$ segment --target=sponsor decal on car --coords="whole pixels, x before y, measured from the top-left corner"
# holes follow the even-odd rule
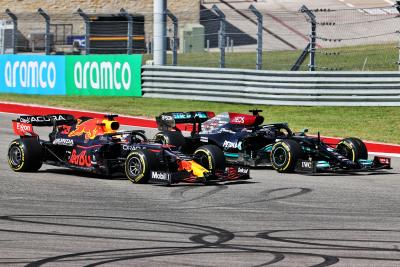
[[[152,171],[151,173],[151,177],[152,179],[163,180],[169,181],[170,180],[170,176],[172,176],[168,173],[164,172],[160,172]]]
[[[13,129],[15,134],[21,136],[23,136],[27,134],[28,133],[33,133],[33,126],[30,124],[21,122],[13,121]]]
[[[226,148],[238,148],[238,144],[237,142],[233,142],[226,140],[225,140],[223,144],[223,147]]]
[[[171,121],[175,119],[171,116],[167,115],[161,115],[161,119],[167,121]]]
[[[59,115],[38,116],[22,116],[20,117],[20,121],[24,123],[43,122],[49,122],[53,120],[58,121],[64,121],[67,119],[63,117],[63,116],[59,114]]]
[[[86,155],[86,151],[84,150],[82,151],[78,154],[76,150],[74,148],[72,151],[72,154],[68,162],[71,164],[83,167],[90,167],[92,166],[91,159],[90,155]]]
[[[237,171],[238,173],[247,174],[249,173],[249,169],[248,168],[238,167]]]
[[[312,162],[310,161],[301,161],[301,166],[302,168],[311,169],[312,167]]]
[[[17,129],[24,132],[31,132],[33,129],[32,125],[24,123],[21,123],[17,122],[16,125]]]
[[[58,138],[54,140],[53,143],[55,145],[73,146],[74,145],[74,141],[71,139],[62,138]]]
[[[147,148],[142,148],[138,146],[132,145],[123,145],[122,148],[124,150],[132,151],[133,150],[141,149],[145,149]]]
[[[244,124],[245,120],[246,119],[242,116],[235,116],[232,120],[233,123],[240,124]]]
[[[208,137],[206,137],[202,136],[201,138],[200,136],[200,142],[208,143]]]

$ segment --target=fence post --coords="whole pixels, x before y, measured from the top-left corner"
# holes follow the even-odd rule
[[[128,24],[127,35],[127,54],[130,55],[132,54],[133,44],[132,38],[133,36],[133,16],[127,12],[124,8],[121,8],[120,11],[120,15],[125,16],[127,19]]]
[[[46,55],[50,55],[51,50],[50,35],[50,18],[48,14],[41,8],[40,7],[37,11],[45,20],[45,51]]]
[[[218,43],[220,51],[220,63],[219,61],[220,66],[218,67],[222,68],[225,68],[225,46],[226,48],[225,42],[226,36],[225,38],[226,32],[225,34],[226,22],[226,18],[224,13],[215,5],[214,6],[213,4],[212,9],[219,17],[220,22],[219,37],[219,41]]]
[[[257,17],[257,51],[256,68],[257,70],[261,70],[262,68],[262,61],[263,41],[263,15],[252,5],[250,5],[249,10],[253,12]]]
[[[90,54],[90,18],[84,13],[82,9],[79,8],[77,11],[78,13],[83,19],[85,23],[85,54],[88,55]]]
[[[13,54],[17,54],[18,53],[17,48],[17,40],[18,24],[18,20],[17,16],[13,13],[12,13],[10,9],[6,9],[5,11],[7,15],[11,18],[13,22],[12,39],[12,44]]]
[[[309,71],[315,71],[315,67],[316,67],[315,63],[316,37],[316,25],[317,25],[316,21],[316,17],[311,10],[309,10],[304,4],[300,9],[301,12],[306,14],[308,17],[311,23],[311,32],[309,38],[309,45],[310,61],[308,67],[309,67]]]
[[[162,66],[166,64],[166,20],[167,0],[153,0],[153,41],[152,45],[153,51],[153,61],[154,65]]]
[[[168,8],[167,11],[167,16],[172,20],[173,24],[173,35],[172,50],[173,54],[172,61],[172,65],[175,66],[177,65],[177,60],[178,34],[178,19]]]

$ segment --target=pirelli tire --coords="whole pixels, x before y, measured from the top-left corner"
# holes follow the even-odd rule
[[[146,150],[133,150],[128,156],[125,162],[125,172],[126,176],[131,182],[143,184],[148,183],[152,170],[157,170],[158,163],[156,154],[150,151]]]
[[[285,173],[294,172],[297,162],[301,158],[302,152],[301,147],[299,143],[290,139],[279,141],[272,147],[270,156],[271,164],[273,168],[277,171],[281,173]]]
[[[8,151],[8,163],[11,169],[16,172],[36,172],[41,168],[43,161],[44,154],[44,150],[42,146],[37,138],[21,138],[12,141],[9,146]]]
[[[357,138],[351,137],[350,138],[346,138],[341,140],[337,145],[336,148],[339,153],[348,159],[354,161],[352,162],[356,162],[361,159],[368,159],[368,152],[366,146],[363,141]]]
[[[226,162],[225,156],[223,152],[218,146],[214,145],[203,145],[195,150],[194,154],[195,158],[195,161],[201,165],[205,168],[212,172],[214,172],[218,170],[225,170]]]

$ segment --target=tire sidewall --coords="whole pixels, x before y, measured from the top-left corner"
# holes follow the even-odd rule
[[[126,176],[131,182],[136,183],[142,183],[148,173],[148,165],[144,155],[141,151],[132,151],[128,156],[126,160],[125,167],[125,172]],[[138,160],[138,161],[141,165],[141,173],[136,176],[136,177],[131,174],[130,169],[132,160]]]
[[[354,162],[358,161],[360,159],[368,159],[368,152],[366,147],[363,141],[357,138],[349,137],[351,138],[346,138],[342,140],[337,144],[336,149],[340,150],[341,145],[351,153],[350,157],[347,157],[348,159],[353,161]],[[339,151],[338,152],[341,154]]]
[[[287,143],[283,142],[279,142],[275,144],[274,145],[271,151],[271,163],[274,169],[278,171],[279,172],[285,172],[291,165],[293,159],[292,158],[291,149],[289,145]],[[285,159],[283,163],[282,164],[278,164],[274,156],[277,150],[283,150],[285,154]]]
[[[200,155],[202,154],[206,156],[206,162],[208,166],[204,166],[204,162],[197,162],[207,169],[212,172],[214,172],[217,170],[221,170],[225,169],[225,157],[221,149],[218,147],[214,145],[206,145],[199,147],[194,153],[194,155]]]
[[[8,151],[8,163],[10,167],[13,171],[23,171],[25,168],[26,170],[26,160],[25,162],[26,156],[26,152],[23,143],[18,140],[15,140],[10,143]],[[16,165],[14,165],[10,157],[11,148],[12,149],[15,147],[20,150],[21,156],[21,160],[20,164]]]
[[[43,148],[38,139],[32,138],[22,138],[14,140],[10,143],[8,151],[8,163],[10,167],[13,171],[20,172],[34,172],[40,169],[43,162],[44,152]],[[18,148],[21,154],[21,163],[17,165],[13,164],[10,158],[10,154],[11,150],[16,147]]]

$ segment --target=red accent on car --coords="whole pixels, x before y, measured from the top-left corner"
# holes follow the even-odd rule
[[[251,126],[255,124],[256,120],[256,116],[250,115],[249,114],[233,113],[230,112],[229,115],[231,125],[232,124],[236,124],[240,125]]]
[[[386,165],[390,166],[391,164],[391,159],[386,157],[384,157],[376,156],[376,160],[382,165]]]
[[[90,167],[92,166],[91,162],[91,158],[90,155],[86,155],[86,150],[81,151],[78,155],[77,151],[74,148],[72,151],[72,154],[69,160],[69,163],[80,166],[85,167]]]
[[[209,111],[205,113],[207,114],[207,116],[209,119],[215,117],[215,113],[210,111]]]
[[[16,121],[12,121],[12,123],[13,129],[15,134],[21,136],[25,136],[28,134],[30,134],[32,136],[37,136],[37,134],[35,134],[33,130],[33,126],[30,124]]]

